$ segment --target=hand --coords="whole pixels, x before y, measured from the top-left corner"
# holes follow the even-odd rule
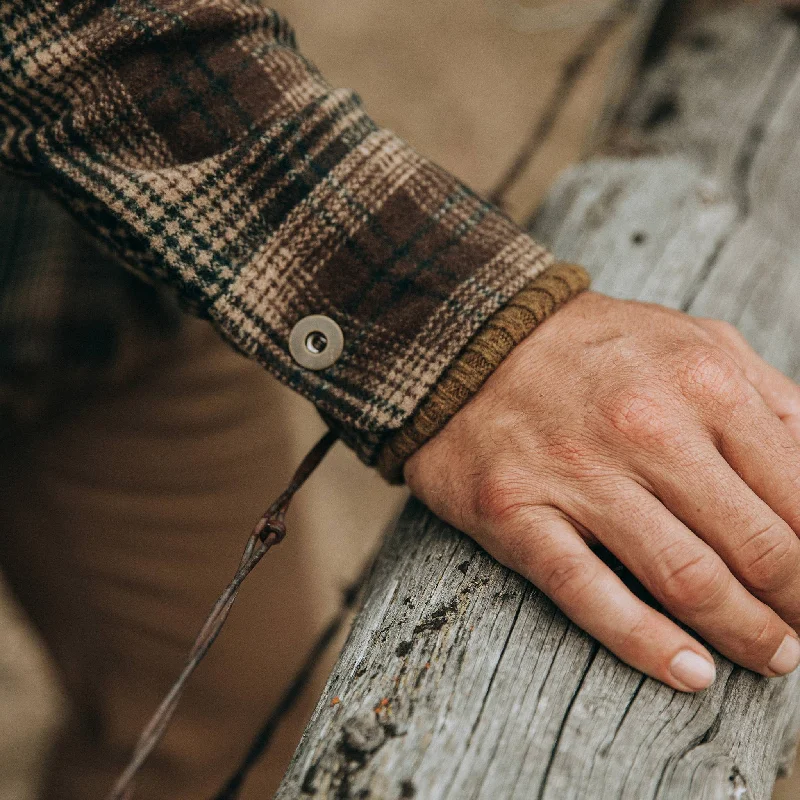
[[[472,400],[405,464],[407,484],[436,514],[467,533],[504,564],[522,574],[547,594],[570,618],[630,665],[682,691],[705,689],[716,677],[709,652],[681,627],[636,597],[590,547],[600,542],[624,563],[661,605],[733,661],[769,677],[790,672],[800,663],[800,644],[795,631],[800,621],[800,388],[757,356],[733,327],[716,320],[694,318],[661,306],[618,300],[587,291],[567,304],[516,347]]]

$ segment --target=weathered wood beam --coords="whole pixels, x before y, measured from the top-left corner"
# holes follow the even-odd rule
[[[627,667],[572,624],[536,588],[495,562],[469,539],[412,501],[386,542],[374,568],[361,611],[279,791],[278,798],[417,798],[448,800],[470,798],[564,800],[579,798],[766,800],[797,735],[800,673],[767,681],[717,656],[718,679],[709,690],[695,695],[677,693]],[[798,380],[800,371],[800,45],[797,27],[774,11],[744,8],[708,17],[676,36],[659,60],[641,76],[623,114],[623,127],[609,141],[638,156],[606,158],[571,169],[559,182],[535,224],[535,233],[551,243],[559,256],[588,265],[600,292],[657,302],[733,322],[768,360]]]

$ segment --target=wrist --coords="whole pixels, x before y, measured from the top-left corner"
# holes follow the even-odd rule
[[[397,432],[381,450],[378,457],[378,469],[386,479],[394,483],[402,482],[404,463],[430,439],[438,433],[481,387],[491,374],[515,347],[538,326],[570,300],[588,288],[590,280],[586,270],[577,265],[561,262],[551,265],[513,297],[486,322],[452,364],[427,398],[422,402],[406,425]]]

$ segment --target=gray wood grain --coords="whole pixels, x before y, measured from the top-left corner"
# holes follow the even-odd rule
[[[654,32],[657,27],[670,28],[662,21],[674,19],[681,0],[637,0],[630,4],[633,8],[633,18],[629,34],[619,51],[604,88],[602,107],[592,125],[584,146],[584,155],[593,155],[606,145],[609,137],[616,127],[620,116],[627,108],[632,90],[636,85],[648,46],[655,37],[663,34]]]
[[[761,678],[717,656],[718,679],[709,690],[695,695],[679,694],[625,666],[572,624],[534,587],[496,563],[467,538],[412,501],[382,550],[369,583],[363,607],[279,791],[278,798],[468,798],[566,800],[573,798],[765,800],[792,750],[798,726],[798,673],[777,681]],[[644,299],[733,321],[770,362],[800,380],[800,136],[800,48],[796,27],[775,12],[742,9],[707,18],[675,38],[663,59],[641,78],[628,106],[618,142],[646,156],[605,158],[574,168],[561,178],[537,220],[534,233],[550,242],[559,256],[586,264],[594,274],[596,289],[618,296]],[[666,86],[673,106],[664,105]]]

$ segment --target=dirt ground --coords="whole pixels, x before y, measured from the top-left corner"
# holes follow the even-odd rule
[[[587,33],[584,27],[534,33],[515,29],[508,10],[513,0],[427,0],[423,3],[377,3],[373,0],[277,0],[275,6],[294,24],[302,50],[319,65],[332,84],[357,88],[373,116],[480,192],[489,193],[530,132],[561,75],[562,67]],[[34,800],[36,780],[52,734],[65,707],[54,672],[36,638],[8,593],[0,590],[0,797],[6,800]],[[628,28],[623,21],[593,60],[543,148],[510,193],[507,211],[522,220],[536,205],[555,175],[579,156],[603,94],[603,83]],[[402,494],[381,485],[346,453],[338,453],[329,475],[346,473],[358,502],[343,503],[334,497],[338,483],[332,478],[301,499],[310,524],[323,518],[333,502],[344,526],[368,527],[373,541],[402,500]],[[311,415],[303,401],[296,400],[287,418],[299,442],[307,441]],[[781,781],[774,800],[800,797],[800,781]],[[325,675],[320,674],[312,691],[318,690]]]

